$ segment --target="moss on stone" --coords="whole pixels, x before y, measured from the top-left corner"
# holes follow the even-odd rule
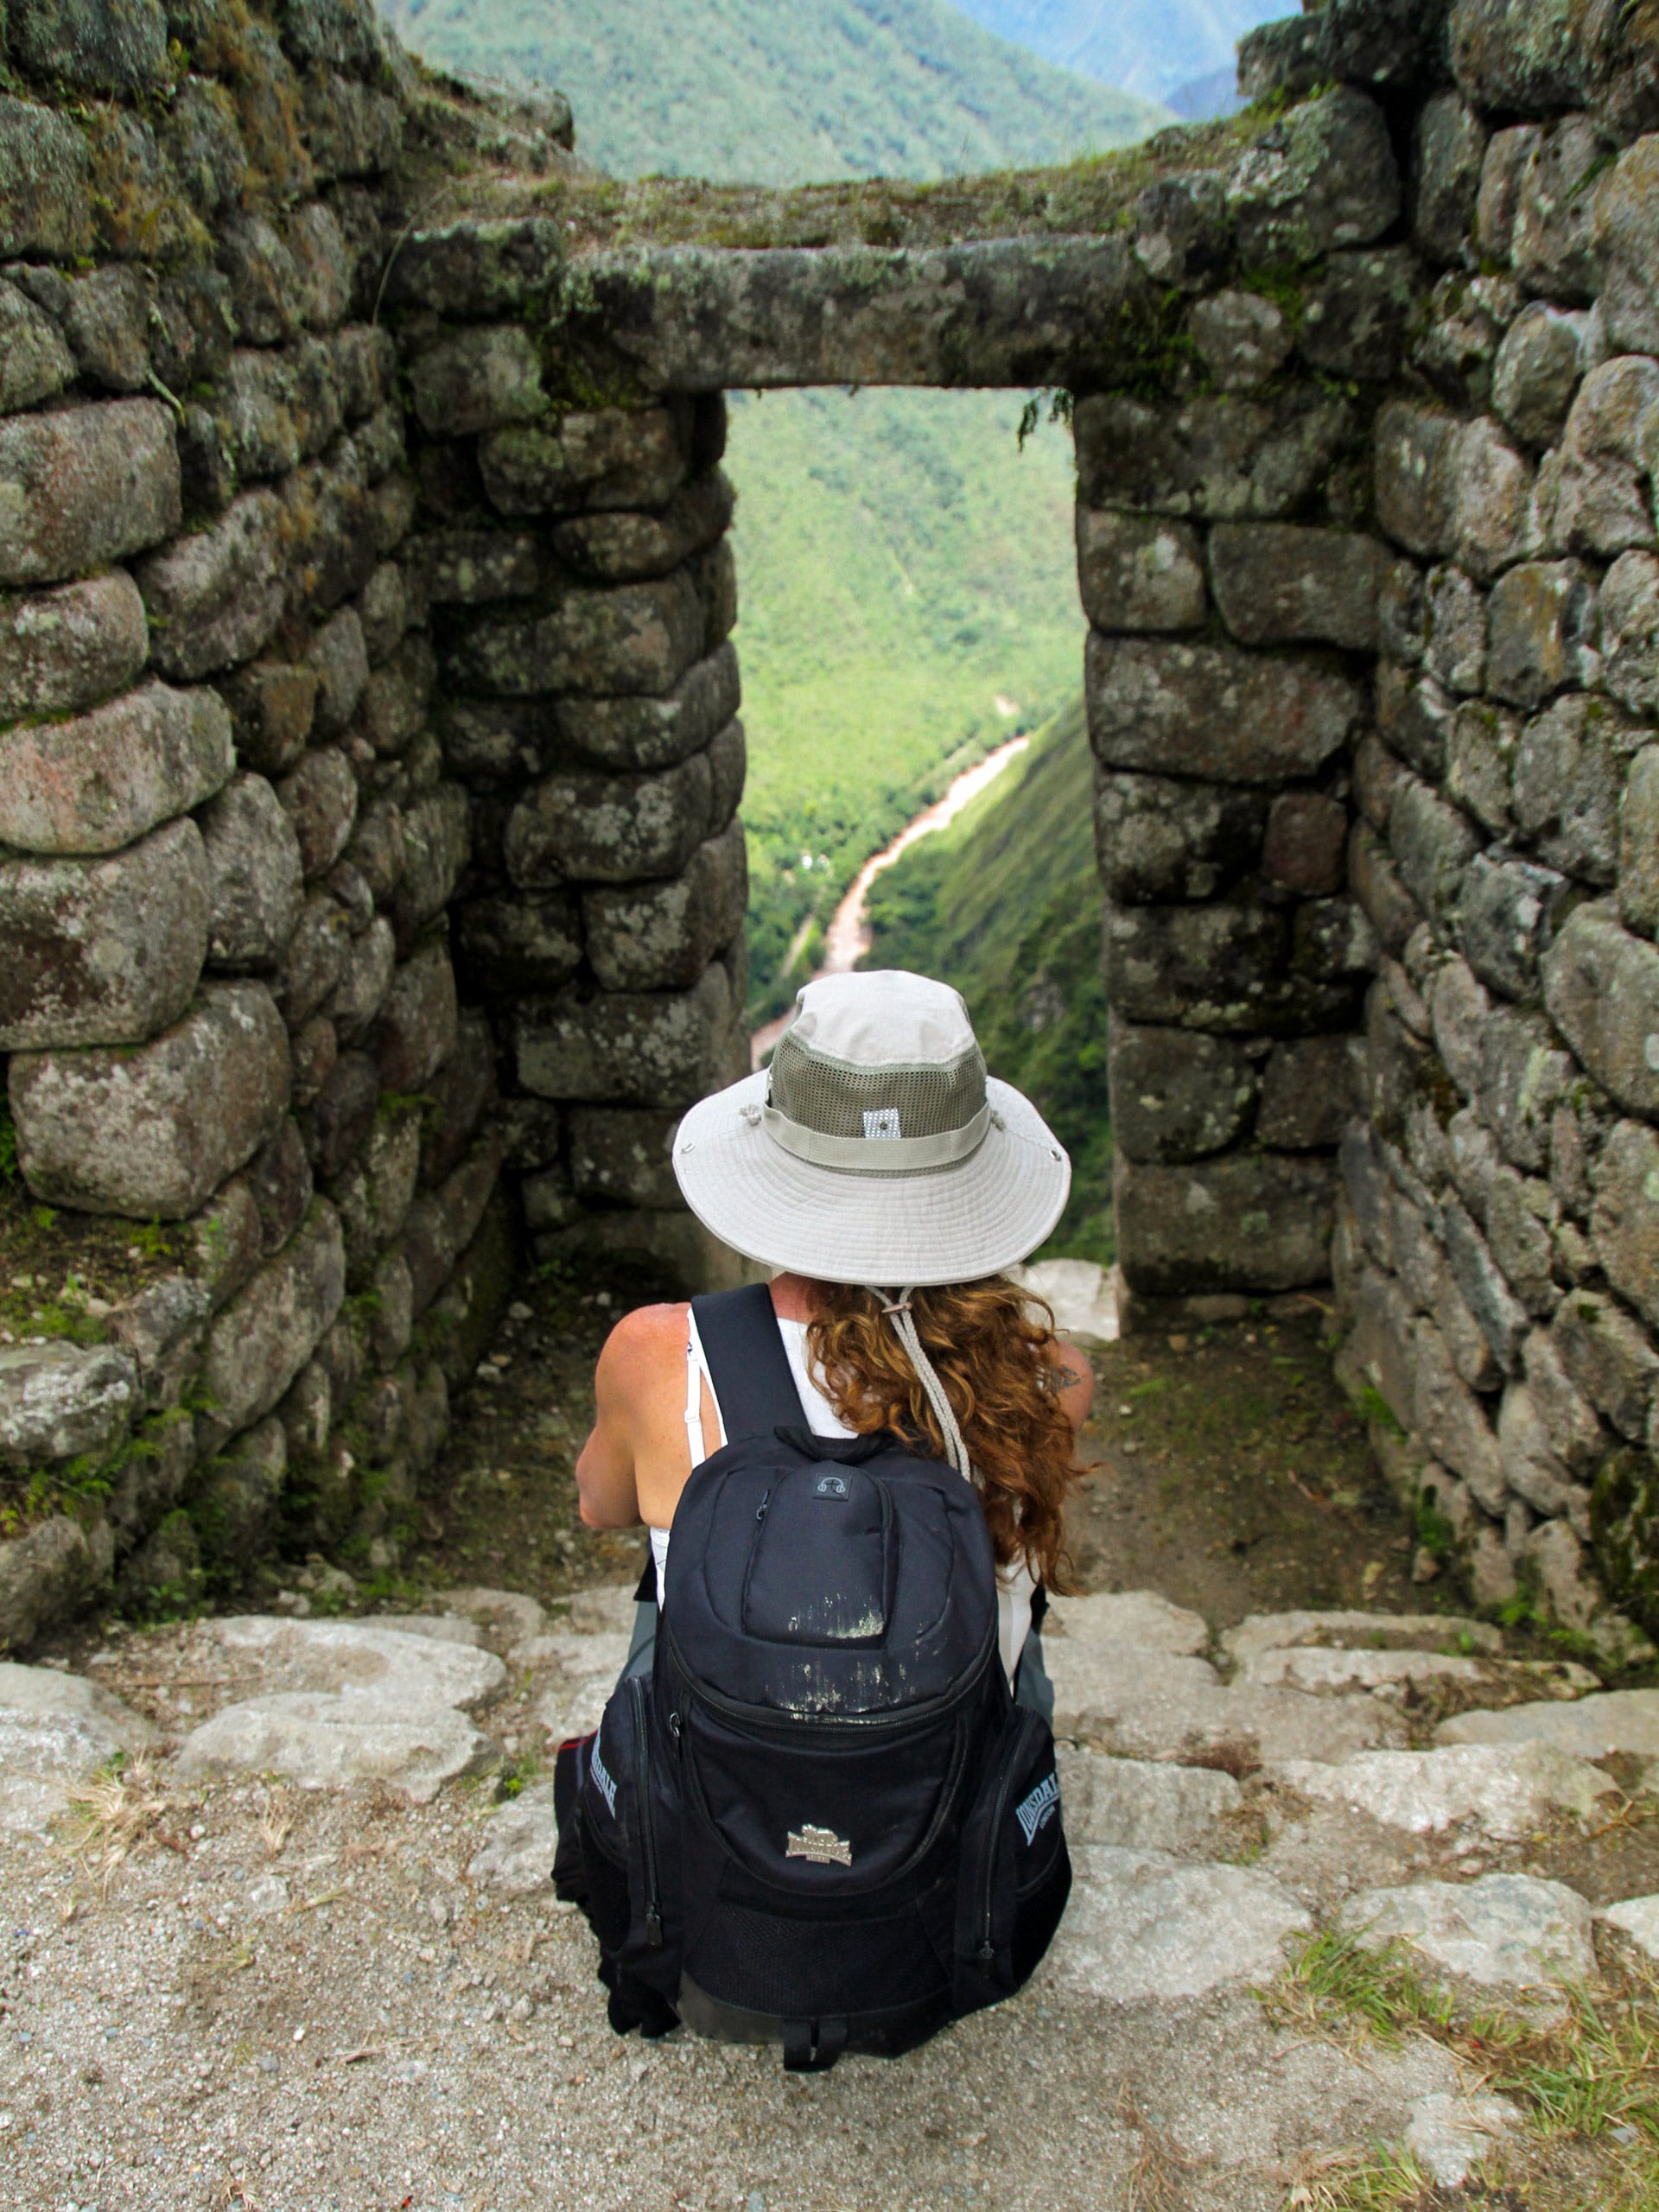
[[[1659,1471],[1649,1453],[1632,1448],[1616,1452],[1601,1466],[1593,1486],[1591,1513],[1593,1551],[1611,1595],[1648,1633],[1659,1636]]]

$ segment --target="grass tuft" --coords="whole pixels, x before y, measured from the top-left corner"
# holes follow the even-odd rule
[[[141,1754],[130,1760],[119,1759],[86,1781],[70,1788],[60,1847],[79,1869],[105,1894],[115,1873],[129,1857],[152,1841],[173,1841],[163,1824],[175,1806],[159,1783],[148,1759]]]

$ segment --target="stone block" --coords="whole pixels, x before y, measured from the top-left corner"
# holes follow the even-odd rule
[[[672,766],[703,747],[734,717],[741,700],[737,658],[729,644],[696,663],[674,690],[663,696],[563,699],[557,708],[559,736],[579,753],[604,766],[619,769],[648,771]]]
[[[34,301],[10,283],[0,283],[0,411],[10,413],[29,408],[59,393],[76,373],[76,362],[55,323]]]
[[[171,414],[158,401],[117,400],[93,406],[21,416],[0,423],[0,582],[24,586],[54,582],[97,569],[162,540],[178,527],[181,512],[179,464]]]
[[[1419,1320],[1414,1327],[1411,1357],[1414,1370],[1411,1423],[1435,1458],[1466,1481],[1477,1501],[1489,1512],[1501,1511],[1508,1486],[1497,1440],[1478,1399],[1459,1376],[1442,1334],[1431,1320]]]
[[[405,637],[389,662],[368,676],[361,703],[358,726],[378,755],[393,758],[404,753],[423,727],[435,674],[434,652],[424,635],[416,632]]]
[[[518,1078],[525,1090],[541,1096],[588,1103],[617,1103],[681,1110],[707,1091],[721,1074],[721,1058],[728,1040],[733,1013],[726,969],[713,962],[690,991],[676,994],[608,994],[587,997],[573,989],[550,1000],[526,1000],[515,1011],[513,1046]]]
[[[494,1041],[487,1021],[482,1014],[474,1011],[461,1014],[455,1046],[442,1067],[427,1086],[429,1103],[423,1113],[420,1172],[423,1184],[442,1183],[461,1162],[485,1115],[496,1104],[496,1067]]]
[[[1644,449],[1643,423],[1659,417],[1659,364],[1642,357],[1622,356],[1591,367],[1572,404],[1558,451],[1548,457],[1538,477],[1538,523],[1546,550],[1613,556],[1631,548],[1653,548],[1656,532],[1643,481],[1650,461]]]
[[[1438,968],[1429,994],[1435,1044],[1450,1077],[1465,1097],[1472,1094],[1478,1081],[1480,1040],[1491,1009],[1488,995],[1463,960],[1452,958]]]
[[[685,868],[707,826],[712,797],[709,766],[704,755],[697,755],[655,776],[612,777],[572,771],[549,778],[516,807],[508,823],[505,850],[512,880],[524,889],[546,888],[568,880],[620,883],[677,874]]]
[[[1600,302],[1609,345],[1618,351],[1651,354],[1659,351],[1659,286],[1656,286],[1656,270],[1659,268],[1659,137],[1651,132],[1624,149],[1610,173],[1604,176],[1594,193],[1594,236],[1602,282]]]
[[[543,587],[544,572],[543,540],[536,532],[457,528],[426,533],[412,541],[405,556],[419,576],[427,599],[434,605],[478,605],[499,601],[535,597]]]
[[[1246,290],[1227,290],[1195,302],[1188,326],[1194,343],[1217,389],[1229,392],[1245,392],[1260,385],[1280,371],[1293,347],[1294,337],[1289,320],[1278,304],[1257,293]]]
[[[471,816],[464,791],[454,784],[442,784],[402,810],[404,868],[396,901],[395,915],[400,952],[410,950],[419,932],[447,907],[470,857],[472,847]]]
[[[194,991],[208,944],[209,867],[194,823],[174,823],[111,858],[90,861],[62,859],[0,861],[0,937],[8,954],[0,975],[0,1051],[141,1043],[181,1015]]]
[[[1555,1025],[1596,1080],[1626,1109],[1650,1120],[1659,1120],[1659,950],[1624,930],[1609,906],[1598,902],[1579,907],[1567,919],[1541,963],[1545,1005]]]
[[[1223,1291],[1279,1292],[1328,1281],[1336,1185],[1335,1163],[1316,1156],[1234,1154],[1177,1166],[1133,1162],[1121,1150],[1116,1156],[1114,1184],[1121,1266],[1131,1287],[1150,1296]]]
[[[9,1086],[21,1166],[31,1190],[48,1203],[137,1218],[183,1219],[265,1141],[287,1104],[289,1070],[287,1034],[268,991],[254,982],[204,984],[194,1008],[150,1043],[135,1049],[16,1053],[9,1063]]]
[[[1537,1319],[1548,1319],[1559,1301],[1560,1291],[1551,1277],[1555,1250],[1552,1234],[1560,1214],[1548,1183],[1503,1166],[1496,1172],[1486,1198],[1485,1219],[1488,1242],[1493,1255],[1527,1310]]]
[[[1109,1027],[1109,1065],[1112,1120],[1117,1144],[1130,1158],[1147,1163],[1175,1164],[1224,1151],[1246,1132],[1260,1084],[1253,1057],[1243,1045],[1181,1029],[1136,1026],[1113,1014]]]
[[[1455,910],[1465,873],[1479,842],[1462,811],[1446,804],[1428,785],[1409,776],[1401,778],[1390,810],[1389,844],[1406,887],[1425,912],[1448,921]]]
[[[1382,548],[1363,534],[1276,524],[1221,524],[1210,533],[1209,550],[1211,584],[1224,620],[1236,638],[1250,645],[1319,641],[1365,652],[1375,648]]]
[[[326,1199],[315,1199],[303,1228],[218,1315],[205,1337],[200,1387],[209,1405],[195,1421],[199,1450],[210,1453],[271,1410],[307,1363],[339,1311],[346,1293],[344,1248],[339,1217]]]
[[[259,1217],[261,1255],[269,1258],[283,1249],[305,1220],[314,1192],[313,1174],[297,1122],[285,1116],[272,1137],[253,1158],[239,1179],[251,1197]]]
[[[599,589],[568,589],[548,614],[483,620],[460,637],[447,658],[453,681],[507,698],[562,690],[590,696],[658,695],[670,691],[703,652],[707,617],[690,574],[683,569],[667,580]]]
[[[291,819],[264,777],[238,773],[203,811],[200,820],[212,884],[210,958],[219,967],[243,969],[273,966],[283,952],[298,921],[303,904],[302,855]]]
[[[455,1043],[458,1014],[454,973],[445,945],[434,942],[424,946],[398,969],[389,992],[378,1030],[377,1052],[382,1086],[393,1092],[416,1093],[445,1061]]]
[[[1490,584],[1507,568],[1536,552],[1533,467],[1507,442],[1498,425],[1488,417],[1468,423],[1457,442],[1452,518],[1452,549],[1459,566],[1478,583]]]
[[[1552,1119],[1557,1104],[1576,1088],[1580,1077],[1569,1055],[1562,1051],[1548,1022],[1535,1014],[1494,1007],[1479,1027],[1475,1096],[1482,1117],[1497,1138],[1505,1157],[1526,1171],[1541,1171],[1548,1160]]]
[[[117,850],[221,789],[232,770],[230,718],[212,690],[179,691],[153,681],[79,718],[22,726],[0,737],[0,840],[28,852],[98,854]]]
[[[1618,895],[1620,915],[1626,926],[1649,938],[1659,937],[1659,747],[1648,747],[1637,753],[1631,763],[1619,808]]]
[[[1465,877],[1457,914],[1458,939],[1471,966],[1484,982],[1510,1000],[1533,1001],[1540,996],[1539,960],[1547,945],[1567,887],[1564,879],[1554,871],[1516,860],[1495,858],[1484,853],[1476,855]]]
[[[1358,690],[1345,673],[1311,657],[1262,657],[1231,646],[1108,638],[1091,632],[1085,658],[1090,733],[1096,757],[1108,767],[1179,774],[1235,783],[1268,783],[1314,773],[1350,739],[1363,714]]]
[[[1363,1051],[1357,1038],[1341,1033],[1288,1039],[1275,1046],[1263,1070],[1255,1135],[1258,1142],[1276,1149],[1297,1151],[1335,1148],[1351,1119],[1360,1108]]]
[[[1260,906],[1147,906],[1121,907],[1108,903],[1103,925],[1103,961],[1109,1003],[1129,1020],[1241,1035],[1297,1033],[1327,1025],[1350,1011],[1354,995],[1351,984],[1298,969],[1286,915]]]
[[[168,676],[194,677],[229,667],[256,654],[271,635],[283,610],[283,504],[274,493],[260,490],[241,495],[210,528],[179,539],[141,563],[137,573],[152,626],[152,658]]]
[[[1424,558],[1443,555],[1452,549],[1455,507],[1457,448],[1461,427],[1455,416],[1439,410],[1403,401],[1389,401],[1377,416],[1374,435],[1375,493],[1378,519],[1386,533],[1406,550]]]
[[[384,916],[376,915],[368,926],[349,942],[339,982],[325,1003],[325,1011],[341,1042],[359,1043],[380,1012],[390,988],[396,963],[396,939],[391,925]]]
[[[67,261],[86,253],[92,244],[92,213],[90,189],[90,158],[86,141],[68,120],[45,106],[0,94],[0,256],[35,256]]]
[[[1590,304],[1598,289],[1594,232],[1597,182],[1611,150],[1599,128],[1586,115],[1573,115],[1553,125],[1534,143],[1522,173],[1511,238],[1511,259],[1516,273],[1532,292],[1570,306]]]
[[[588,957],[601,988],[610,991],[685,988],[695,983],[707,964],[741,930],[747,901],[747,855],[742,826],[732,820],[718,836],[698,845],[683,874],[664,883],[588,891],[582,899]]]
[[[1424,661],[1432,677],[1453,696],[1480,691],[1484,677],[1487,620],[1485,599],[1471,579],[1454,566],[1442,565],[1430,571],[1425,582],[1426,628]]]
[[[1161,408],[1118,394],[1092,396],[1077,403],[1073,419],[1081,502],[1090,508],[1136,510],[1197,519],[1267,519],[1294,512],[1325,483],[1350,434],[1352,418],[1342,401],[1293,389],[1270,400],[1208,396]]]
[[[256,346],[276,346],[293,338],[300,324],[302,294],[299,270],[288,247],[270,219],[255,211],[232,214],[220,224],[216,239],[218,265],[229,280],[237,321],[245,340]]]
[[[423,1148],[419,1112],[404,1103],[390,1102],[377,1113],[367,1139],[345,1171],[330,1183],[328,1194],[340,1216],[345,1243],[348,1288],[359,1289],[367,1281],[379,1254],[404,1229],[418,1184]]]
[[[1473,232],[1482,166],[1488,134],[1479,118],[1454,91],[1434,92],[1420,109],[1415,121],[1410,181],[1412,235],[1416,245],[1431,260],[1443,264],[1461,264],[1466,241]]]
[[[1420,297],[1424,272],[1409,246],[1397,246],[1332,254],[1322,276],[1307,289],[1297,337],[1298,351],[1314,370],[1327,375],[1382,383],[1392,378],[1399,366]]]
[[[1578,562],[1526,563],[1500,577],[1489,601],[1486,687],[1491,696],[1526,709],[1536,709],[1554,692],[1582,679],[1595,607],[1594,583]]]
[[[480,988],[499,995],[554,990],[574,976],[582,962],[584,947],[578,895],[573,891],[555,892],[540,897],[515,893],[469,899],[460,911],[460,943]]]
[[[220,682],[217,688],[231,710],[237,758],[242,766],[269,776],[279,776],[298,762],[312,728],[319,681],[315,670],[302,664],[258,661]]]
[[[1571,10],[1561,0],[1456,0],[1451,13],[1451,59],[1460,88],[1479,109],[1535,113],[1577,105],[1580,95],[1580,60],[1572,29]]]
[[[1596,1249],[1611,1287],[1631,1304],[1652,1328],[1659,1329],[1659,1135],[1644,1125],[1627,1120],[1617,1123],[1603,1149],[1594,1173],[1595,1199],[1591,1224]]]
[[[336,900],[320,892],[307,900],[272,986],[290,1028],[296,1032],[309,1021],[340,981],[350,932],[348,918]]]
[[[518,325],[466,327],[453,332],[416,358],[410,374],[414,409],[423,428],[434,436],[467,435],[534,422],[547,408],[538,350],[528,330]]]
[[[1604,578],[1599,599],[1601,652],[1605,689],[1630,710],[1650,717],[1659,713],[1659,560],[1649,553],[1631,550],[1619,556]]]
[[[1615,1300],[1602,1293],[1577,1288],[1564,1296],[1550,1324],[1549,1340],[1569,1381],[1629,1440],[1638,1443],[1647,1437],[1651,1402],[1659,1375],[1659,1360],[1644,1331]]]
[[[1317,897],[1336,892],[1343,886],[1349,817],[1345,808],[1338,802],[1313,792],[1289,792],[1278,795],[1271,804],[1262,854],[1263,871],[1274,883],[1306,895]]]
[[[124,1438],[139,1409],[137,1370],[128,1352],[111,1346],[81,1347],[59,1342],[0,1347],[0,1463],[23,1471],[84,1455],[103,1457]]]
[[[1196,533],[1191,526],[1168,518],[1078,505],[1075,517],[1080,593],[1085,614],[1096,627],[1106,631],[1167,632],[1202,627],[1207,610],[1202,556]]]
[[[306,753],[295,771],[276,786],[276,796],[292,824],[305,878],[309,880],[327,872],[346,849],[356,820],[359,787],[346,753],[328,746]]]
[[[0,601],[0,722],[30,716],[76,713],[122,690],[138,674],[149,649],[143,601],[130,575],[121,569],[101,576],[41,594]]]
[[[411,1312],[417,1320],[446,1283],[478,1230],[496,1185],[500,1166],[500,1144],[493,1131],[480,1141],[438,1188],[421,1192],[411,1205],[401,1247],[411,1272]]]
[[[1611,886],[1618,874],[1620,800],[1628,766],[1646,733],[1603,697],[1575,692],[1558,699],[1526,725],[1516,756],[1512,779],[1516,825],[1536,842],[1541,856],[1553,867],[1599,887]]]
[[[683,419],[680,410],[659,408],[565,412],[554,423],[498,429],[481,439],[478,457],[487,493],[498,510],[505,515],[659,509],[665,506],[683,480],[687,470]]]
[[[678,1117],[637,1109],[578,1109],[571,1116],[571,1169],[576,1195],[582,1199],[671,1210],[682,1205],[670,1154]]]
[[[1526,1309],[1512,1293],[1508,1281],[1473,1219],[1454,1198],[1446,1200],[1440,1217],[1447,1262],[1459,1296],[1489,1345],[1497,1367],[1507,1375],[1518,1372],[1522,1348],[1531,1330]]]
[[[1368,245],[1389,229],[1402,212],[1401,179],[1382,111],[1363,93],[1344,85],[1301,105],[1253,141],[1228,178],[1227,196],[1242,261],[1246,267],[1276,267],[1311,261],[1341,247]]]
[[[1385,662],[1378,664],[1376,678],[1376,715],[1378,731],[1391,752],[1432,781],[1440,782],[1445,776],[1449,741],[1459,703],[1433,675],[1420,675]]]
[[[1465,700],[1459,707],[1451,726],[1444,777],[1446,793],[1497,837],[1513,832],[1512,771],[1521,734],[1519,718],[1484,702]]]
[[[556,559],[578,575],[613,582],[662,577],[716,544],[731,523],[734,496],[729,480],[715,468],[683,486],[659,514],[609,512],[570,518],[554,524],[550,537]],[[733,624],[724,619],[714,626],[722,639]]]
[[[1550,1449],[1571,1475],[1582,1478],[1592,1474],[1605,1456],[1610,1441],[1593,1407],[1569,1375],[1554,1332],[1540,1329],[1528,1338],[1522,1356],[1529,1397]]]
[[[1585,364],[1587,346],[1583,318],[1538,300],[1529,303],[1506,334],[1493,365],[1492,400],[1496,412],[1518,440],[1535,448],[1552,445],[1560,435]]]
[[[1212,172],[1194,170],[1162,177],[1141,191],[1135,204],[1133,236],[1135,257],[1154,281],[1188,291],[1201,289],[1224,272],[1230,246],[1224,177]]]
[[[1366,823],[1355,824],[1348,847],[1348,884],[1385,951],[1398,956],[1422,920],[1421,909],[1404,887],[1383,843]]]

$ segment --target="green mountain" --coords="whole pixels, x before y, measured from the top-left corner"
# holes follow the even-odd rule
[[[1071,1203],[1046,1251],[1109,1262],[1113,1255],[1104,1001],[1100,958],[1102,904],[1092,836],[1092,769],[1081,700],[1074,698],[1007,769],[944,830],[918,842],[874,880],[867,904],[873,938],[864,967],[902,967],[948,978],[964,994],[992,1071],[1032,1096],[1072,1157],[1073,1182]]]
[[[1065,69],[1160,100],[1170,99],[1184,85],[1232,68],[1237,41],[1259,23],[1298,12],[1293,0],[957,0],[963,10],[984,28]]]
[[[1071,533],[1073,487],[1070,436],[1047,423],[1020,447],[1020,394],[868,391],[771,395],[733,403],[729,467],[740,488],[736,536],[743,610],[739,632],[752,766],[743,811],[751,842],[750,947],[757,1019],[784,1009],[814,962],[820,931],[860,866],[968,765],[1015,731],[1037,727],[1077,688],[1084,640]]]
[[[582,156],[615,175],[683,175],[782,184],[878,173],[930,177],[1047,161],[1129,143],[1166,118],[1147,102],[1068,73],[984,29],[944,0],[391,0],[387,13],[406,41],[432,61],[478,73],[556,84],[572,101]]]

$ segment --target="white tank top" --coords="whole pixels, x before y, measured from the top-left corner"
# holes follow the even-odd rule
[[[725,1432],[715,1385],[698,1334],[694,1313],[689,1316],[685,1422],[693,1470],[723,1443]],[[1003,1666],[1012,1684],[1031,1623],[1031,1603],[1036,1585],[1026,1562],[1022,1559],[998,1571],[999,1643]],[[807,1324],[779,1318],[778,1325],[805,1419],[813,1433],[826,1436],[849,1436],[855,1433],[845,1425],[812,1378],[806,1357]],[[649,1527],[659,1605],[664,1599],[670,1530]],[[707,1382],[720,1432],[712,1448],[707,1445],[702,1415],[702,1385]]]

